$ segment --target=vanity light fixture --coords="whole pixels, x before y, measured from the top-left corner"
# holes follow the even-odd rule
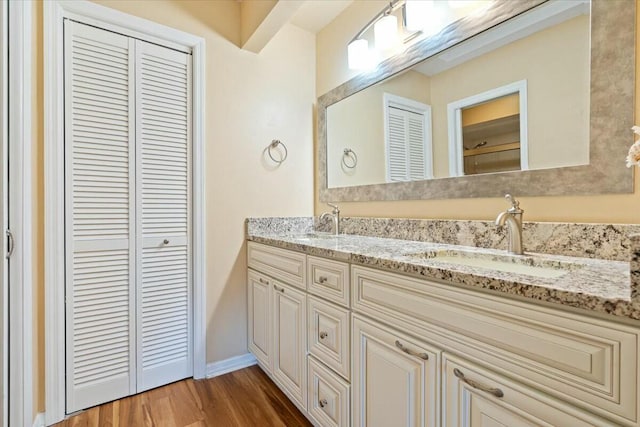
[[[392,0],[388,5],[362,28],[350,42],[348,46],[348,60],[349,68],[355,70],[363,70],[375,67],[380,60],[390,56],[401,46],[421,37],[431,36],[439,32],[448,24],[463,16],[467,16],[472,13],[477,13],[495,0]],[[374,40],[374,46],[370,48],[368,40],[363,36],[373,26]],[[399,9],[403,10],[401,14],[395,13]],[[401,18],[398,23],[398,14]]]
[[[364,69],[368,68],[371,63],[371,53],[368,45],[368,41],[364,39],[356,39],[351,42],[348,46],[348,63],[349,69]]]
[[[434,1],[432,0],[406,0],[405,7],[405,12],[406,28],[411,31],[422,31],[427,28],[430,20],[429,16],[435,12]]]
[[[399,44],[398,26],[397,17],[391,14],[404,5],[405,0],[393,0],[385,8],[362,28],[350,42],[348,46],[348,61],[350,69],[365,69],[371,67],[377,63],[378,52],[391,50]],[[372,26],[374,27],[375,49],[369,49],[368,41],[362,37]]]
[[[374,25],[375,46],[378,51],[387,51],[396,47],[399,41],[398,28],[398,21],[396,16],[388,14],[378,20]]]

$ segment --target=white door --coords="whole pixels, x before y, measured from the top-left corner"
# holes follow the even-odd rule
[[[190,196],[190,55],[68,20],[65,24],[65,142],[66,278],[67,413],[192,376],[192,316],[191,311]]]
[[[352,378],[354,426],[370,427],[405,426],[409,427],[426,426],[434,427],[439,425],[439,352],[423,344],[379,324],[354,316],[353,321],[353,367]]]
[[[190,242],[191,219],[190,166],[191,55],[141,41],[136,41],[136,90],[137,202],[138,265],[137,292],[137,391],[142,391],[192,376],[193,370],[192,343],[191,265]]]
[[[134,337],[135,289],[134,171],[133,68],[134,40],[121,35],[65,20],[65,136],[66,278],[66,359],[67,413],[125,396],[135,392],[135,341]]]
[[[306,345],[306,302],[305,293],[286,285],[273,281],[274,319],[274,349],[273,374],[276,379],[284,388],[292,399],[296,401],[301,408],[306,408],[307,394]]]

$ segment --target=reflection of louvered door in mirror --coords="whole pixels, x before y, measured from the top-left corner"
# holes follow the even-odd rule
[[[137,313],[138,365],[138,392],[181,379],[192,375],[190,257],[189,245],[190,227],[190,128],[188,118],[190,114],[190,55],[140,41],[136,42],[136,122],[138,206],[138,309]]]
[[[190,55],[75,22],[65,21],[65,130],[66,346],[67,412],[72,412],[187,377],[192,375],[190,232],[190,147]]]

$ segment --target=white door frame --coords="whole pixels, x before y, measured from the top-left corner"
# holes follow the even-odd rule
[[[205,39],[178,30],[86,1],[51,0],[44,3],[44,70],[45,92],[45,313],[45,420],[47,425],[58,422],[65,417],[65,376],[64,229],[64,193],[63,40],[63,20],[67,18],[184,51],[191,51],[193,57],[192,150],[192,180],[193,292],[193,330],[194,378],[204,378],[206,373],[206,300],[205,296],[204,145]]]
[[[464,176],[464,152],[462,130],[462,108],[469,107],[501,97],[517,93],[519,94],[520,140],[520,164],[521,170],[529,170],[528,153],[528,111],[527,80],[525,79],[499,87],[462,99],[447,104],[448,136],[449,158],[449,172],[451,177]]]
[[[33,406],[34,395],[33,388],[33,309],[32,194],[32,176],[34,168],[32,160],[32,65],[31,56],[32,50],[33,7],[32,2],[13,2],[9,1],[7,9],[10,28],[8,43],[9,52],[8,65],[8,93],[9,97],[8,132],[9,184],[5,187],[9,194],[9,205],[7,211],[9,218],[9,225],[14,241],[14,250],[9,260],[10,278],[8,283],[9,299],[9,373],[8,380],[10,425],[32,425],[34,419]],[[3,246],[0,256],[4,256],[7,245],[5,230],[1,230]]]

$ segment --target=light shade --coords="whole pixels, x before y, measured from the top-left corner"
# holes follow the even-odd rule
[[[398,32],[398,24],[396,16],[390,15],[386,15],[378,20],[374,25],[375,46],[377,50],[382,51],[388,50],[396,47],[399,41]]]
[[[434,2],[431,0],[407,0],[405,4],[406,20],[406,28],[411,31],[420,31],[425,29],[429,24],[434,13]]]
[[[370,60],[370,55],[368,45],[368,41],[363,39],[358,39],[351,42],[348,46],[348,63],[349,69],[356,70],[368,68]]]

